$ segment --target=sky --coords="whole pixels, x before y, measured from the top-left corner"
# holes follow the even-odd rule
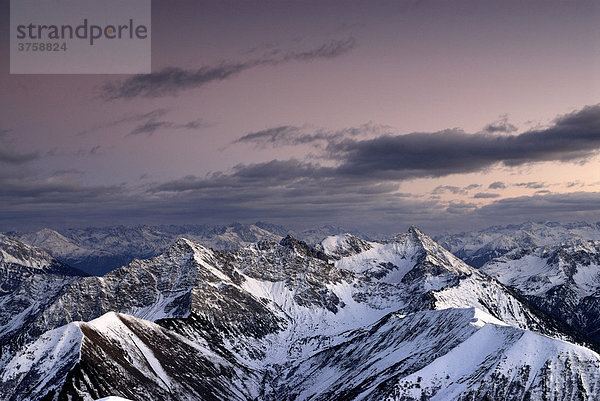
[[[140,75],[22,75],[9,73],[9,0],[0,2],[0,231],[115,225],[162,224],[218,224],[265,221],[293,228],[308,228],[330,224],[368,232],[395,233],[415,224],[431,234],[471,230],[526,221],[600,221],[600,3],[593,1],[282,1],[152,1],[152,73]]]

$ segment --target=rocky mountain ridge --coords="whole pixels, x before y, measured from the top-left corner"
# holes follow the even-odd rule
[[[600,355],[574,342],[580,341],[557,321],[538,310],[490,275],[465,264],[415,227],[387,241],[368,241],[349,234],[331,237],[314,247],[288,236],[279,241],[260,241],[233,251],[216,251],[188,239],[180,239],[165,252],[150,259],[136,260],[102,277],[79,277],[65,283],[13,331],[1,331],[2,347],[0,392],[12,399],[76,399],[91,400],[112,395],[131,399],[298,400],[340,400],[503,399],[541,399],[559,394],[561,400],[600,398]],[[10,300],[17,290],[1,297]]]

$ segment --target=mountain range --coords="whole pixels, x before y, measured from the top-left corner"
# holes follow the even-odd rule
[[[91,227],[79,229],[66,229],[59,232],[48,228],[32,232],[7,232],[6,235],[16,238],[27,244],[44,249],[51,255],[65,263],[93,275],[102,275],[114,269],[129,263],[136,258],[148,258],[162,253],[179,238],[185,238],[199,242],[214,249],[231,250],[246,246],[261,240],[269,240],[278,241],[290,234],[311,244],[316,244],[328,235],[344,233],[345,229],[328,225],[313,229],[301,231],[293,231],[277,225],[263,222],[251,224],[234,223],[227,225],[195,225],[125,226]]]
[[[213,249],[196,240],[180,238],[154,257],[137,259],[102,276],[90,276],[68,266],[39,249],[11,237],[0,236],[1,305],[0,312],[0,392],[6,400],[94,400],[112,396],[135,400],[520,400],[600,400],[600,373],[598,301],[600,294],[600,242],[590,237],[597,226],[583,230],[588,238],[557,234],[546,242],[505,249],[475,269],[415,227],[386,240],[373,241],[351,234],[331,235],[312,246],[289,235],[262,238],[225,250]],[[471,249],[467,233],[438,240],[442,243],[459,245],[449,250]],[[507,242],[519,229],[507,228],[501,235]]]

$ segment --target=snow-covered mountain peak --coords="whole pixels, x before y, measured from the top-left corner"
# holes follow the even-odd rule
[[[157,256],[158,258],[165,257],[174,260],[188,260],[195,259],[198,263],[202,263],[202,261],[212,261],[215,257],[213,250],[195,241],[180,236],[163,254]]]
[[[99,329],[104,330],[113,328],[122,324],[120,316],[121,314],[115,311],[110,311],[88,322],[74,322],[79,326],[93,326]]]
[[[0,267],[5,268],[9,266],[32,269],[39,272],[68,275],[85,275],[84,273],[65,265],[54,258],[43,250],[26,244],[16,239],[0,234]]]
[[[88,322],[74,322],[45,333],[10,360],[1,377],[3,390],[10,389],[12,400],[30,401],[44,399],[81,399],[90,400],[104,396],[117,394],[124,397],[119,399],[149,400],[186,399],[240,400],[241,384],[232,368],[232,364],[201,343],[195,343],[154,323],[124,314],[110,312]],[[77,388],[82,382],[84,386],[100,386],[83,398]]]
[[[393,241],[403,244],[405,249],[411,249],[420,257],[423,266],[432,265],[457,275],[469,275],[473,273],[473,269],[444,248],[434,240],[416,227],[412,226],[406,234],[397,235]]]
[[[418,280],[447,273],[453,276],[461,276],[471,274],[473,270],[463,262],[447,251],[416,227],[411,227],[408,232],[396,235],[392,239],[384,241],[366,241],[350,234],[328,237],[319,245],[335,262],[336,267],[347,270],[390,283],[398,283],[403,280]]]
[[[400,234],[395,237],[398,238],[404,236],[409,237],[403,241],[409,241],[415,245],[413,246],[421,247],[424,251],[432,253],[445,253],[450,254],[444,248],[433,239],[426,234],[417,227],[415,226],[411,226],[406,234]]]
[[[61,242],[68,243],[72,242],[64,236],[58,232],[49,228],[44,228],[29,236],[31,245],[38,246],[43,243],[52,242],[58,243]]]
[[[408,230],[408,233],[418,238],[421,237],[427,237],[427,235],[420,229],[416,226],[415,225],[411,225]]]
[[[38,247],[47,250],[51,250],[51,254],[55,257],[60,258],[72,258],[84,255],[90,252],[89,250],[78,245],[68,238],[56,231],[48,228],[45,228],[36,232],[29,233],[19,236],[20,240],[32,246]]]
[[[173,252],[186,253],[193,252],[201,246],[201,245],[195,242],[184,237],[179,237],[169,248],[167,252]]]
[[[17,240],[4,235],[0,234],[0,263],[6,264],[10,263],[42,270],[49,267],[54,262],[54,258],[44,251],[25,244]]]

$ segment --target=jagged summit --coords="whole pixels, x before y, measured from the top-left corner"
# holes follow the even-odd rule
[[[184,237],[179,237],[173,243],[166,251],[167,254],[174,254],[178,253],[181,254],[190,253],[194,253],[198,252],[200,253],[211,252],[210,248],[207,247],[198,242],[189,239]]]
[[[306,242],[296,239],[289,234],[279,242],[280,246],[287,248],[304,256],[314,258],[320,259],[324,261],[328,261],[327,255],[317,248],[309,246]]]

